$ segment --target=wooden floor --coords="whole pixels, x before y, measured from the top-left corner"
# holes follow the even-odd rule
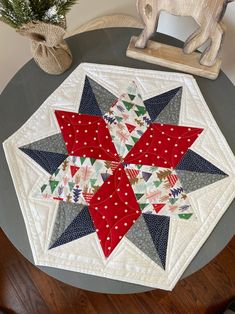
[[[0,229],[0,303],[1,307],[8,308],[10,313],[28,314],[45,314],[50,313],[61,314],[59,313],[71,314],[76,313],[81,314],[94,313],[107,314],[112,313],[131,314],[176,313],[183,314],[200,313],[213,314],[222,313],[228,301],[235,297],[235,236],[225,249],[209,264],[198,272],[183,280],[178,283],[173,292],[166,292],[158,290],[152,292],[130,295],[113,295],[93,293],[74,288],[58,281],[41,272],[24,258],[13,246]]]

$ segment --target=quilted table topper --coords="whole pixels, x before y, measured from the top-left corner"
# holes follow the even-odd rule
[[[188,75],[91,64],[81,64],[59,87],[18,131],[4,142],[4,148],[24,219],[34,259],[37,265],[56,267],[168,290],[173,288],[190,262],[203,244],[233,199],[235,192],[235,159],[211,114],[193,77]]]

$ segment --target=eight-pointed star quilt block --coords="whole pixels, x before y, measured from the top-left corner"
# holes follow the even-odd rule
[[[33,188],[28,197],[29,208],[36,206],[33,211],[29,210],[24,216],[29,235],[34,220],[36,231],[30,241],[39,241],[47,265],[70,269],[160,288],[171,289],[183,271],[195,252],[195,246],[208,230],[214,226],[214,218],[218,209],[213,203],[221,203],[217,191],[232,184],[231,168],[226,163],[210,157],[221,148],[216,143],[212,155],[208,154],[206,147],[210,139],[211,116],[201,120],[204,113],[199,110],[207,105],[202,102],[200,93],[191,77],[187,75],[125,69],[98,65],[82,65],[69,77],[78,83],[74,85],[79,91],[79,96],[70,107],[55,104],[57,98],[66,86],[66,80],[39,111],[48,112],[48,122],[52,110],[56,120],[52,131],[50,122],[41,126],[48,129],[48,136],[32,137],[36,140],[18,140],[17,162],[23,160],[19,169],[27,168],[26,174],[36,171],[35,175],[26,177],[25,181],[29,180]],[[130,273],[134,260],[136,271]],[[26,218],[29,214],[33,215],[30,220]],[[34,248],[34,257],[38,254]],[[27,131],[27,123],[23,129]],[[222,136],[218,141],[224,141]]]
[[[146,107],[134,81],[127,89],[126,93],[121,95],[105,114],[101,117],[73,112],[55,111],[56,116],[68,153],[71,154],[51,176],[48,184],[44,184],[41,188],[44,197],[56,200],[87,205],[105,256],[109,256],[136,221],[141,214],[150,215],[155,214],[165,216],[173,216],[183,219],[188,219],[193,215],[192,210],[179,179],[174,169],[202,131],[202,129],[190,127],[171,125],[156,122],[152,123]],[[156,219],[149,215],[150,221]],[[131,166],[127,164],[129,162],[135,163]]]

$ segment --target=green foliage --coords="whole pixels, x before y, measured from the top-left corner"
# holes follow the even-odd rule
[[[31,21],[41,21],[55,24],[59,24],[63,21],[66,14],[77,1],[78,0],[0,0],[0,21],[1,21],[15,28],[18,28],[27,23]]]

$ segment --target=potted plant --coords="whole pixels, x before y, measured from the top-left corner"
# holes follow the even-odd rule
[[[76,0],[0,0],[0,21],[5,23],[16,29],[19,34],[26,36],[31,40],[31,48],[34,59],[41,69],[50,74],[60,74],[69,68],[72,62],[72,54],[67,44],[63,38],[65,34],[66,26],[65,16],[73,4],[75,4]]]

